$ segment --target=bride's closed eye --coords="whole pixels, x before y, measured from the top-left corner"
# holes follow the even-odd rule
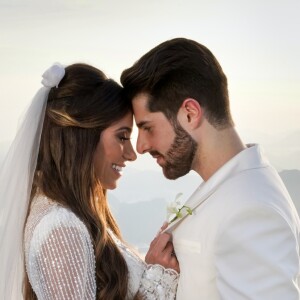
[[[124,133],[120,135],[118,135],[119,140],[123,143],[126,141],[130,140],[131,138],[129,134],[124,134]]]

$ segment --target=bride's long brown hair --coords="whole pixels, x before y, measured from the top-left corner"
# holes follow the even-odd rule
[[[37,165],[34,178],[31,201],[38,191],[60,204],[70,209],[84,222],[91,236],[94,246],[96,262],[97,299],[125,299],[128,287],[128,270],[125,260],[117,247],[107,232],[108,227],[121,239],[120,231],[108,207],[105,190],[101,187],[101,183],[95,176],[93,165],[93,156],[102,131],[123,117],[131,110],[130,102],[123,99],[122,88],[115,82],[109,79],[99,70],[86,64],[75,64],[67,67],[65,75],[57,88],[52,88],[49,94],[40,145]],[[32,289],[26,273],[25,277],[23,293],[26,300],[38,299]]]

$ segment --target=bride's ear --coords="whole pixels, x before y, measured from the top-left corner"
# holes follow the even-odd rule
[[[183,101],[183,102],[178,112],[177,118],[183,128],[190,129],[195,129],[199,127],[204,116],[202,107],[201,106],[198,101],[192,98],[188,98]]]

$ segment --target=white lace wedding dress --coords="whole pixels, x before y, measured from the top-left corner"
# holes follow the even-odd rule
[[[55,203],[44,196],[40,196],[34,199],[25,229],[24,243],[25,247],[25,257],[26,269],[31,285],[39,300],[71,299],[75,300],[88,299],[96,299],[95,266],[95,261],[94,252],[90,236],[85,225],[73,212]],[[127,247],[110,231],[109,231],[116,244],[117,244],[127,263],[129,272],[129,285],[127,299],[133,299],[134,295],[138,292],[142,295],[144,299],[175,299],[176,290],[179,276],[173,269],[166,269],[158,265],[148,265],[137,255]]]

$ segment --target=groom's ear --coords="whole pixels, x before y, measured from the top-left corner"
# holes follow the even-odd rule
[[[183,102],[178,112],[177,118],[183,128],[190,129],[195,129],[199,127],[204,117],[203,109],[202,108],[198,101],[192,98],[188,98],[183,101]]]

